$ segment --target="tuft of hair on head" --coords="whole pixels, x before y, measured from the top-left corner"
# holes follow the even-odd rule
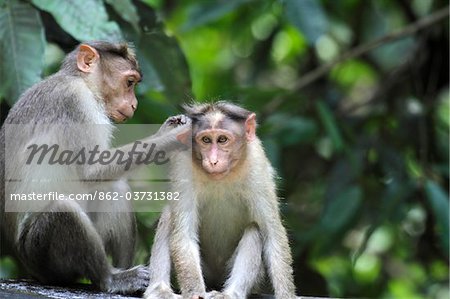
[[[201,117],[213,112],[219,112],[223,114],[227,117],[233,120],[241,121],[245,121],[252,112],[230,102],[224,101],[216,101],[218,102],[204,103],[199,103],[193,102],[186,104],[182,105],[183,110],[184,110],[186,115],[191,118],[194,123]]]
[[[96,49],[99,54],[99,56],[107,59],[109,57],[120,57],[124,59],[129,62],[133,69],[137,71],[142,75],[136,56],[135,50],[133,45],[129,43],[125,42],[119,42],[97,41],[87,41],[79,44],[73,51],[68,54],[61,65],[61,69],[67,70],[71,72],[77,72],[76,63],[76,59],[77,53],[81,44],[85,44],[90,46]]]

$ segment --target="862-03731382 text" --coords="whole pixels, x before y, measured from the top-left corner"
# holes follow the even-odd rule
[[[81,193],[77,194],[75,193],[65,194],[57,192],[38,193],[34,192],[28,193],[16,193],[10,194],[10,200],[13,201],[74,201],[96,201],[94,200],[107,201],[127,200],[130,201],[164,201],[179,200],[180,196],[180,192],[152,191],[132,191],[123,193],[115,191],[108,192],[102,191],[96,191],[92,193]]]

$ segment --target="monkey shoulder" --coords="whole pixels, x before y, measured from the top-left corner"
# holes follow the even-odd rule
[[[257,189],[260,184],[253,184],[253,182],[262,182],[271,181],[277,177],[276,171],[263,151],[262,152],[250,154],[247,159],[243,167],[246,169],[243,183],[244,186],[247,186],[249,185]],[[247,187],[244,189],[248,189]]]
[[[11,124],[32,123],[83,123],[90,118],[86,116],[86,111],[90,111],[83,107],[84,104],[93,98],[93,94],[86,94],[86,85],[82,79],[74,76],[70,76],[59,72],[50,76],[26,90],[9,112],[6,122]]]

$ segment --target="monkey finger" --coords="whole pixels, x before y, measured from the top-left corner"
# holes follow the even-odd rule
[[[189,119],[187,116],[183,115],[177,115],[175,116],[169,117],[166,121],[167,124],[174,127],[181,125],[187,124],[189,120]]]
[[[180,115],[180,124],[186,125],[190,125],[192,122],[191,118],[185,115]]]

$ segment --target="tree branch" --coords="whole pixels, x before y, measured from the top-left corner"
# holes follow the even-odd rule
[[[357,57],[370,51],[384,44],[412,34],[422,29],[430,26],[441,21],[449,16],[449,12],[450,6],[448,6],[431,14],[397,31],[395,31],[372,41],[352,49],[330,62],[320,66],[314,70],[306,74],[299,79],[293,87],[292,89],[297,91],[303,88],[325,75],[336,65],[346,60]]]

